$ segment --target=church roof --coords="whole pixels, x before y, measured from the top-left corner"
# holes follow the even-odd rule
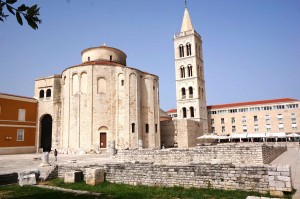
[[[183,32],[188,31],[193,29],[193,27],[189,13],[187,8],[186,6],[184,13],[182,24],[181,28],[181,32]]]

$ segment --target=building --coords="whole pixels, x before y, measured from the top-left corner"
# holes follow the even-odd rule
[[[36,129],[37,107],[37,99],[20,96],[2,93],[0,93],[0,155],[5,154],[32,153],[36,151]]]
[[[292,133],[299,132],[300,116],[300,101],[295,99],[287,98],[279,99],[257,101],[237,103],[216,105],[210,106],[207,107],[208,111],[209,124],[209,132],[214,133],[220,134],[220,135],[236,133],[259,132],[263,133],[268,132],[272,133],[283,132]]]
[[[176,94],[177,108],[178,112],[173,110],[171,116],[176,116],[178,120],[164,121],[161,122],[161,137],[162,145],[166,147],[177,147],[182,148],[193,147],[197,145],[197,137],[201,136],[204,132],[208,132],[206,101],[206,95],[204,75],[204,70],[202,50],[202,42],[201,37],[193,27],[187,7],[185,7],[180,33],[174,35],[175,68],[176,80]]]
[[[153,148],[160,148],[160,134],[159,101],[158,97],[159,85],[159,78],[155,75],[126,66],[126,54],[118,49],[106,46],[99,46],[86,49],[81,52],[82,63],[65,69],[61,75],[55,75],[48,77],[40,78],[35,81],[35,96],[38,100],[38,127],[37,134],[38,146],[44,150],[57,148],[61,151],[73,153],[82,152],[97,151],[101,148],[106,149],[110,144],[115,145],[116,149]]]

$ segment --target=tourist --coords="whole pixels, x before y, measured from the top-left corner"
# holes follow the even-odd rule
[[[58,153],[56,149],[54,151],[55,161],[57,161],[57,157]]]

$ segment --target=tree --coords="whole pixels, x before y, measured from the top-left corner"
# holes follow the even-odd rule
[[[23,21],[22,17],[26,20],[29,26],[35,30],[38,29],[38,24],[42,23],[41,22],[41,20],[39,17],[39,9],[38,5],[34,5],[30,7],[29,7],[24,4],[18,7],[14,7],[13,5],[19,0],[0,0],[0,21],[4,22],[9,15],[6,14],[4,10],[5,8],[13,15],[15,15],[18,22],[21,26],[23,25]]]

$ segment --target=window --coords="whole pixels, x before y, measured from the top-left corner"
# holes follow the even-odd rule
[[[193,88],[191,87],[189,87],[189,98],[193,98]]]
[[[292,121],[296,121],[296,114],[295,113],[291,113],[291,119]]]
[[[192,67],[190,64],[187,68],[188,68],[188,77],[192,77],[193,76]]]
[[[258,120],[257,116],[253,116],[254,120],[254,122],[257,122]]]
[[[146,133],[149,133],[149,124],[147,124],[149,123],[145,124],[145,127]]]
[[[135,123],[133,123],[131,124],[132,132],[133,134],[135,131]]]
[[[246,116],[242,116],[242,123],[246,123]]]
[[[24,141],[24,129],[18,129],[17,132],[17,141]]]
[[[194,116],[194,107],[190,107],[190,117],[193,118]]]
[[[185,107],[182,109],[183,113],[183,118],[186,118],[186,108]]]
[[[292,130],[297,130],[297,124],[298,123],[294,122],[292,124]]]
[[[298,108],[298,104],[289,104],[285,106],[289,109],[295,108]]]
[[[112,55],[110,55],[110,61],[112,61]]]
[[[184,46],[182,45],[179,46],[179,51],[180,57],[184,57]]]
[[[88,57],[88,61],[90,61],[90,57]]]
[[[46,93],[46,97],[51,97],[51,89],[47,89]]]
[[[211,119],[211,125],[214,125],[214,119]]]
[[[279,123],[279,130],[284,130],[284,126],[283,123]]]
[[[228,112],[231,113],[236,113],[237,111],[237,109],[229,109]]]
[[[222,133],[226,132],[225,131],[225,126],[222,126]]]
[[[40,90],[39,94],[39,98],[44,98],[44,90]]]
[[[158,126],[159,125],[155,124],[155,133],[159,132],[158,131]]]
[[[232,131],[233,133],[236,132],[236,126],[232,126]]]
[[[247,132],[247,125],[243,125],[243,132]]]
[[[267,131],[271,131],[271,127],[270,124],[266,124],[266,129]]]
[[[124,80],[121,80],[121,86],[124,86]]]
[[[270,123],[270,115],[266,115],[265,117],[267,125],[268,124]]]
[[[282,114],[278,114],[278,121],[282,121],[283,117],[282,119]]]
[[[191,44],[189,42],[187,45],[186,43],[187,56],[191,56]]]
[[[182,99],[185,99],[186,97],[186,92],[185,88],[183,88],[181,89],[182,95]]]
[[[235,122],[235,117],[232,117],[231,119],[231,123],[234,124]]]
[[[254,127],[254,131],[256,132],[260,131],[259,130],[258,124],[255,124]]]
[[[212,133],[215,133],[215,127],[212,127]]]
[[[224,118],[221,118],[221,124],[224,124],[225,123]]]
[[[182,66],[180,67],[181,77],[181,78],[185,78],[185,68],[186,67]]]
[[[248,112],[248,108],[241,108],[237,111],[242,112]]]
[[[25,121],[26,110],[24,109],[19,109],[18,116],[18,121]]]

